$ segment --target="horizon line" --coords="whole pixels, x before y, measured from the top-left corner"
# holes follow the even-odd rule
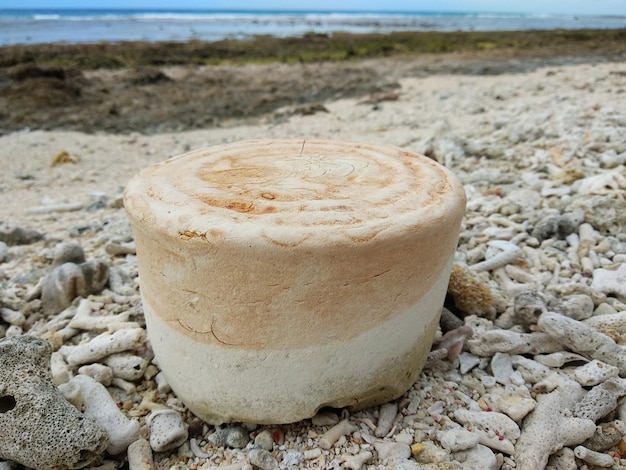
[[[160,7],[147,8],[133,7],[77,7],[59,6],[57,7],[34,7],[30,8],[20,7],[0,7],[0,11],[5,11],[9,10],[18,11],[72,10],[93,11],[186,11],[193,12],[197,11],[214,12],[274,12],[278,13],[301,12],[330,13],[446,13],[469,14],[490,14],[513,15],[539,15],[562,16],[613,17],[621,17],[626,18],[626,13],[602,13],[598,14],[582,13],[566,13],[527,11],[466,10],[440,9],[418,9],[414,10],[400,9],[357,9],[353,8],[333,9],[318,9],[296,8],[281,9],[277,8],[213,8],[191,7],[172,8]]]

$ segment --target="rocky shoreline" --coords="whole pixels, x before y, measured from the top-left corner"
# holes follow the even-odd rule
[[[0,175],[0,280],[3,348],[25,333],[51,342],[53,380],[70,402],[82,399],[82,412],[105,427],[117,446],[100,450],[91,468],[249,469],[253,468],[454,469],[624,468],[626,424],[626,115],[620,104],[626,91],[626,69],[621,61],[577,65],[557,64],[513,74],[477,75],[397,76],[394,89],[368,90],[356,98],[327,99],[304,114],[293,103],[250,122],[232,122],[228,127],[148,135],[21,130],[0,136],[0,157],[5,169]],[[141,307],[134,245],[120,196],[129,178],[144,166],[202,146],[255,138],[327,138],[394,145],[432,157],[457,173],[465,187],[468,203],[440,332],[425,369],[408,392],[394,402],[355,413],[329,409],[309,420],[282,426],[226,425],[219,428],[200,422],[172,394],[152,358]],[[7,423],[18,406],[11,401],[4,374],[0,422]],[[22,463],[36,467],[34,448],[22,448]],[[115,350],[99,346],[114,337]],[[380,60],[378,73],[384,76],[387,63]],[[10,454],[3,442],[0,452],[6,460]]]
[[[327,101],[395,91],[401,78],[448,74],[488,76],[506,73],[525,73],[541,67],[583,63],[618,62],[626,57],[626,30],[556,30],[547,31],[469,32],[457,33],[425,32],[361,35],[308,35],[302,38],[283,38],[261,37],[248,41],[165,43],[136,42],[91,44],[49,44],[0,47],[0,135],[23,129],[79,131],[89,133],[150,134],[232,126],[244,121],[254,123],[283,107],[292,106],[295,113],[311,113]]]

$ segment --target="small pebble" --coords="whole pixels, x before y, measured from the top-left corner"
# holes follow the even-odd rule
[[[297,466],[304,462],[305,458],[304,454],[301,452],[289,450],[290,451],[286,451],[282,454],[283,456],[281,463],[282,465],[293,466]]]
[[[322,454],[322,450],[319,448],[312,448],[314,449],[309,449],[305,451],[304,451],[303,455],[305,460],[311,460],[319,458]]]
[[[578,294],[576,295],[572,295],[565,299],[564,304],[564,313],[569,317],[579,321],[592,317],[594,310],[594,304],[593,300],[590,296],[583,294]]]
[[[438,435],[439,441],[444,448],[452,452],[456,452],[469,449],[475,447],[478,443],[480,439],[480,436],[462,427],[441,431]]]
[[[54,266],[59,266],[65,263],[69,263],[80,264],[86,261],[84,250],[78,243],[72,242],[64,242],[56,244],[52,264]]]
[[[454,265],[452,269],[451,276],[448,288],[448,293],[452,298],[457,309],[464,314],[469,315],[486,315],[493,311],[493,295],[490,288],[473,273],[467,269],[460,265]]]
[[[21,326],[25,323],[26,319],[24,315],[20,312],[4,307],[0,309],[0,319],[8,324],[17,326]]]
[[[392,402],[393,403],[387,403],[382,405],[379,410],[379,416],[375,433],[375,437],[383,437],[387,435],[390,431],[398,411],[398,407],[396,403]]]
[[[94,363],[88,365],[82,366],[78,369],[78,373],[89,376],[98,382],[106,386],[110,386],[113,378],[113,372],[111,368],[103,364],[98,363]]]
[[[526,291],[519,294],[515,297],[514,304],[515,320],[528,331],[533,325],[536,325],[539,316],[547,310],[546,304],[541,295],[535,292],[530,292]]]
[[[574,453],[576,457],[592,465],[599,467],[603,467],[607,468],[613,466],[615,462],[611,456],[607,454],[593,451],[582,446],[578,446],[574,449]]]
[[[501,399],[498,403],[499,410],[507,415],[512,419],[518,423],[535,408],[536,404],[535,400],[531,398],[526,398],[515,395],[511,395]]]
[[[32,229],[28,229],[20,227],[1,226],[0,229],[0,242],[2,242],[9,246],[24,245],[28,245],[44,239],[44,234]]]
[[[149,443],[146,439],[139,439],[131,444],[128,448],[127,453],[129,470],[153,470],[154,468],[153,456],[151,447]]]
[[[501,353],[495,353],[492,359],[490,364],[493,376],[497,382],[503,384],[507,384],[511,382],[511,377],[514,371],[513,369],[511,356],[509,354]]]
[[[537,223],[531,234],[535,238],[541,241],[554,237],[558,239],[565,239],[570,234],[576,231],[577,227],[576,223],[566,216],[548,216]]]
[[[436,445],[431,441],[422,441],[424,442],[417,443],[410,447],[411,453],[415,459],[420,464],[436,464],[449,461],[451,457],[449,452]]]
[[[466,374],[475,367],[479,365],[481,361],[479,357],[472,354],[468,352],[462,352],[459,356],[459,370],[462,375]]]
[[[268,451],[272,451],[274,444],[274,440],[270,431],[266,430],[262,430],[254,439],[254,444],[259,447]]]
[[[162,372],[160,372],[155,376],[155,380],[157,385],[157,390],[161,393],[165,394],[172,390],[171,389],[171,388],[165,377]]]
[[[320,412],[314,416],[311,420],[313,425],[318,426],[334,426],[339,422],[339,418],[337,414],[330,412]]]
[[[243,448],[250,442],[249,433],[243,427],[235,426],[216,430],[216,431],[207,438],[207,440],[212,446],[217,447],[227,446],[233,448]]]
[[[487,447],[480,444],[473,448],[465,451],[459,452],[455,454],[455,459],[462,463],[462,468],[465,470],[497,470],[497,460],[495,454]]]
[[[150,446],[156,452],[162,452],[177,448],[187,441],[188,435],[187,426],[184,422],[181,415],[177,411],[170,409],[154,410],[146,419],[150,433]]]
[[[343,466],[352,470],[360,470],[363,466],[365,464],[371,460],[373,456],[372,452],[368,451],[364,451],[356,455],[345,458]]]
[[[324,433],[319,440],[319,444],[322,449],[329,449],[342,437],[348,434],[350,434],[358,430],[358,429],[355,425],[351,423],[347,419],[341,421],[336,425]]]
[[[251,464],[263,470],[275,470],[278,468],[278,464],[277,460],[273,457],[271,453],[266,450],[262,449],[253,449],[248,452],[248,457]]]
[[[409,445],[401,443],[395,442],[379,441],[373,444],[375,449],[376,449],[379,459],[384,461],[386,460],[401,459],[405,459],[411,457],[411,449]]]
[[[91,260],[80,264],[65,263],[53,269],[43,280],[41,297],[43,309],[46,315],[52,315],[60,312],[71,305],[74,298],[79,297],[86,297],[91,294],[99,293],[104,287],[108,278],[108,265],[101,260]]]

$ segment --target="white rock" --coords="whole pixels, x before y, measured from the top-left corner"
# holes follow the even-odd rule
[[[104,363],[111,368],[114,376],[124,380],[133,381],[140,379],[143,375],[147,367],[148,363],[144,358],[127,352],[112,354],[104,359]]]
[[[522,419],[535,408],[537,402],[533,399],[528,397],[522,397],[515,395],[509,395],[499,400],[497,406],[499,410],[507,415],[516,422],[521,422]]]
[[[315,448],[313,449],[309,449],[304,451],[304,458],[306,461],[315,459],[319,458],[322,454],[322,450],[319,448]]]
[[[520,372],[521,371],[515,371],[511,374],[510,381],[511,383],[515,385],[523,385],[526,383],[525,379]]]
[[[83,406],[83,412],[86,416],[91,418],[109,433],[109,443],[106,451],[112,455],[116,455],[127,450],[128,446],[139,438],[139,432],[140,426],[138,421],[129,419],[121,412],[105,387],[101,384],[90,377],[83,375],[79,375],[71,379],[70,383],[76,384],[80,386]]]
[[[122,390],[128,395],[134,394],[136,390],[136,386],[132,383],[118,377],[114,377],[111,382],[111,385],[116,387]]]
[[[8,259],[8,245],[4,242],[0,241],[0,263],[2,263]]]
[[[542,394],[543,393],[548,393],[554,390],[570,379],[567,378],[559,372],[553,372],[548,376],[540,381],[534,384],[533,389],[532,387],[533,392]]]
[[[551,337],[543,332],[525,333],[518,333],[513,331],[495,329],[476,335],[466,342],[471,352],[479,356],[492,356],[497,352],[501,352],[511,354],[535,354],[556,352],[563,349],[563,346]]]
[[[128,451],[127,451],[129,470],[153,470],[154,466],[152,450],[148,441],[144,439],[139,439],[128,446]]]
[[[626,380],[618,377],[613,377],[594,387],[583,397],[583,399],[577,402],[572,411],[574,417],[590,419],[596,421],[615,409],[620,398],[626,395]]]
[[[379,412],[379,416],[375,433],[375,437],[383,437],[387,435],[391,429],[392,426],[398,411],[398,405],[394,402],[381,405]]]
[[[157,385],[157,390],[161,393],[170,393],[168,392],[172,390],[167,381],[167,380],[162,372],[159,372],[155,377],[155,381]]]
[[[110,367],[99,363],[89,364],[90,365],[81,366],[78,370],[79,374],[88,376],[92,378],[98,382],[106,386],[110,386],[113,378],[113,372]]]
[[[565,447],[550,456],[546,470],[577,470],[578,466],[576,460],[576,458],[572,449],[568,447]]]
[[[617,169],[587,177],[581,180],[578,187],[578,193],[584,195],[603,195],[623,197],[623,193],[626,188],[626,176],[624,176],[623,169]]]
[[[611,330],[621,334],[626,334],[626,311],[617,312],[608,314],[596,315],[585,320],[584,323],[598,331],[605,334]]]
[[[270,431],[268,430],[262,430],[255,438],[253,443],[263,449],[270,451],[273,449],[274,444],[274,440]]]
[[[451,461],[450,460],[450,453],[439,446],[428,440],[427,440],[415,445],[420,448],[419,452],[414,455],[415,460],[420,464],[437,464]]]
[[[610,149],[602,154],[600,157],[600,160],[604,168],[613,168],[617,166],[626,164],[626,152],[622,152],[619,156],[614,149]]]
[[[594,303],[590,296],[583,294],[578,294],[567,297],[564,301],[565,312],[567,316],[576,320],[582,320],[590,318],[593,314],[594,308]]]
[[[496,383],[496,378],[490,375],[480,375],[480,380],[484,386],[490,388],[495,386],[497,382]]]
[[[282,459],[281,463],[289,467],[299,466],[305,459],[303,453],[297,451],[289,450],[282,453]]]
[[[475,367],[480,364],[481,359],[477,356],[468,352],[462,352],[459,356],[459,370],[461,374],[465,374],[471,370]]]
[[[498,383],[505,384],[510,383],[513,372],[513,364],[511,356],[508,354],[498,352],[493,355],[490,365],[493,375]]]
[[[462,427],[458,427],[439,432],[437,436],[442,446],[446,449],[452,452],[456,452],[469,449],[474,447],[478,444],[480,437],[476,434]]]
[[[344,458],[344,462],[343,466],[352,470],[360,470],[364,464],[371,460],[373,456],[372,452],[368,451],[363,451],[356,455],[352,456],[348,456]]]
[[[615,366],[620,370],[620,374],[626,374],[626,348],[617,345],[613,339],[595,330],[584,323],[553,312],[546,312],[539,317],[538,326],[556,340],[576,352],[605,362]]]
[[[58,386],[59,390],[63,395],[66,400],[78,409],[82,411],[82,391],[80,387],[77,383],[73,382],[67,382],[61,384]]]
[[[578,446],[574,449],[574,453],[576,457],[592,465],[600,467],[612,467],[615,463],[613,458],[609,454],[593,451],[583,446]]]
[[[13,337],[22,336],[24,332],[22,328],[16,325],[11,325],[6,329],[5,336],[8,337]]]
[[[120,330],[112,334],[108,333],[103,333],[97,336],[87,343],[66,349],[67,353],[67,360],[69,365],[78,365],[96,362],[111,354],[138,348],[144,344],[146,331],[142,328],[129,329]]]
[[[620,265],[617,269],[612,270],[599,268],[593,271],[592,289],[608,294],[617,294],[622,299],[626,299],[626,263]]]
[[[74,316],[70,321],[69,326],[77,329],[88,330],[105,329],[117,323],[124,323],[129,321],[129,313],[125,312],[115,315],[91,315],[93,307],[93,302],[88,299],[81,299],[81,300]],[[113,270],[109,270],[109,276],[112,271]]]
[[[612,377],[617,377],[619,374],[619,369],[616,367],[594,359],[588,363],[575,369],[574,374],[574,379],[583,386],[591,386],[596,385]]]
[[[278,469],[278,463],[271,453],[263,449],[252,449],[248,454],[249,462],[262,470],[274,470]]]
[[[462,463],[464,470],[497,470],[498,466],[496,457],[492,450],[485,446],[479,444],[474,448],[453,454],[455,459]]]
[[[437,470],[441,467],[427,465],[421,465],[410,459],[396,459],[391,462],[393,470]]]
[[[5,322],[9,324],[21,327],[24,323],[26,319],[24,315],[20,312],[4,307],[0,308],[0,318]]]
[[[460,408],[454,412],[454,416],[457,421],[463,424],[469,423],[481,429],[486,432],[492,431],[509,439],[516,440],[520,435],[520,429],[516,422],[507,416],[498,412],[476,411],[472,411]]]
[[[540,362],[530,359],[520,355],[516,355],[512,357],[512,362],[517,368],[516,372],[520,373],[524,379],[526,381],[532,384],[541,381],[553,373],[551,369]]]
[[[514,455],[515,449],[511,440],[503,436],[498,435],[494,432],[486,432],[477,428],[474,432],[479,435],[479,444],[480,444],[489,448],[496,452],[498,452],[510,455]]]
[[[397,442],[403,443],[409,445],[409,446],[413,444],[414,439],[412,435],[411,435],[406,432],[400,432],[394,436],[394,440]]]
[[[556,353],[547,354],[543,354],[534,356],[534,360],[545,366],[550,367],[555,367],[560,368],[565,364],[571,362],[588,362],[588,359],[582,355],[571,352],[565,351],[554,352]]]
[[[60,353],[57,351],[52,353],[50,367],[53,381],[55,385],[59,385],[67,382],[70,380],[71,374],[68,365]]]
[[[189,439],[189,448],[193,454],[195,456],[199,458],[210,458],[211,454],[204,452],[198,443],[196,439],[197,438],[193,438]]]
[[[312,424],[316,426],[332,426],[336,425],[339,421],[339,417],[336,413],[328,412],[320,412],[311,418]]]
[[[358,429],[355,425],[351,423],[347,419],[341,421],[336,425],[324,433],[321,437],[319,441],[319,446],[323,449],[330,449],[337,440],[341,437],[354,432],[358,430]]]
[[[536,191],[531,189],[515,189],[510,192],[507,196],[508,200],[524,208],[533,209],[537,207],[541,202],[541,198],[540,194]]]
[[[374,448],[376,449],[379,459],[383,461],[397,459],[408,459],[411,455],[411,449],[409,445],[401,443],[396,442],[382,441],[378,441],[374,443]]]
[[[502,267],[519,259],[524,255],[523,251],[516,245],[510,242],[502,240],[494,240],[489,243],[488,247],[492,249],[491,254],[487,253],[485,261],[472,265],[471,269],[477,272],[493,270]]]
[[[181,414],[174,410],[170,409],[159,409],[151,412],[146,419],[150,434],[149,442],[152,449],[156,452],[162,452],[180,447],[187,440],[188,436],[187,427],[182,418]]]

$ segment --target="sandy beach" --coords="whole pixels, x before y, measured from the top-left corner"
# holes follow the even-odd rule
[[[78,80],[36,72],[3,71],[2,84],[13,89],[0,98],[14,107],[2,109],[0,144],[0,248],[1,338],[26,333],[47,338],[61,355],[67,379],[79,373],[63,353],[104,333],[102,328],[69,328],[77,307],[102,317],[127,313],[127,322],[144,329],[132,236],[122,204],[122,192],[131,177],[144,167],[199,147],[250,139],[315,138],[392,145],[433,158],[455,172],[464,185],[468,200],[456,257],[454,280],[445,305],[456,321],[443,325],[426,367],[410,390],[393,403],[391,421],[379,406],[352,414],[332,409],[316,419],[282,426],[246,426],[242,448],[234,448],[210,438],[219,431],[195,418],[166,387],[158,385],[147,340],[134,352],[145,360],[143,375],[133,380],[122,380],[107,388],[126,416],[138,420],[141,438],[151,437],[145,418],[158,403],[182,415],[188,436],[181,445],[150,455],[157,469],[264,468],[455,469],[625,468],[626,396],[626,99],[626,67],[622,50],[606,55],[523,54],[507,56],[506,52],[379,58],[339,63],[200,66],[170,65],[149,69],[83,70]],[[115,275],[103,289],[55,314],[44,314],[36,285],[51,272],[58,242],[78,243],[88,259],[101,259]],[[356,426],[327,448],[319,447],[320,438],[343,417]],[[126,468],[126,450],[116,456],[103,452],[93,468]],[[42,240],[7,236],[15,227],[41,232]],[[49,80],[42,96],[15,94],[36,87],[30,80]],[[76,111],[85,97],[109,93],[109,99],[85,104],[90,113]],[[251,460],[251,451],[267,451],[269,464]],[[59,101],[38,111],[34,99]],[[214,89],[202,88],[210,78],[220,85]],[[156,85],[168,87],[163,103]],[[122,97],[115,94],[121,82],[127,88]],[[257,437],[270,430],[269,444]],[[21,98],[28,112],[18,112]],[[184,81],[176,99],[176,83]],[[194,94],[201,98],[191,107]]]

